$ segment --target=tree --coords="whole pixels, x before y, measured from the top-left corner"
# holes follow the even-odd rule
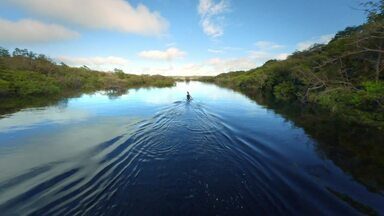
[[[356,39],[355,44],[359,52],[366,53],[368,61],[372,63],[375,73],[375,80],[378,82],[380,79],[381,73],[384,68],[383,62],[384,46],[384,16],[380,20],[378,19],[374,22],[370,22],[364,27],[364,31],[358,34]]]
[[[91,69],[86,65],[84,65],[80,68],[83,69],[87,71],[91,71]]]
[[[125,74],[123,70],[115,68],[114,71],[114,72],[120,79],[124,79],[125,78]]]
[[[4,48],[0,47],[0,57],[10,57],[10,54],[8,50]]]
[[[337,32],[335,36],[332,40],[333,41],[334,41],[340,38],[344,38],[352,36],[356,33],[362,29],[362,26],[354,26],[352,27],[348,27],[346,28],[342,31]]]
[[[63,62],[61,62],[60,65],[61,66],[65,68],[69,68],[69,66]]]
[[[365,6],[365,11],[367,14],[368,22],[374,22],[380,19],[383,19],[384,17],[384,0],[380,0],[378,1],[369,1],[365,3],[362,4],[364,8]]]
[[[28,57],[29,55],[29,51],[27,49],[23,49],[15,48],[15,50],[14,50],[12,55],[15,57],[18,56]]]

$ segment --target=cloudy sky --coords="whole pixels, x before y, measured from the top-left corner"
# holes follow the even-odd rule
[[[296,50],[303,50],[315,43],[327,43],[337,31],[346,27],[360,24],[365,21],[365,14],[358,9],[360,0],[196,0],[24,0],[0,0],[0,46],[13,50],[16,47],[29,49],[49,56],[56,61],[75,66],[86,65],[90,68],[107,71],[118,67],[128,73],[145,74],[184,75],[213,75],[234,70],[245,70],[259,66],[269,59],[283,59]]]

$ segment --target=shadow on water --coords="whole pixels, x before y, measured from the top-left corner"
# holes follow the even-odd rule
[[[0,184],[0,193],[14,194],[1,202],[0,209],[3,214],[58,215],[76,215],[80,214],[91,215],[174,215],[178,214],[189,215],[215,214],[228,215],[280,214],[289,215],[297,213],[320,214],[336,213],[341,214],[354,214],[354,210],[325,188],[313,183],[307,175],[298,171],[293,167],[286,166],[287,158],[274,150],[263,140],[232,127],[230,123],[210,110],[204,103],[195,102],[177,101],[161,110],[151,118],[136,123],[133,130],[101,143],[87,152],[65,161],[59,161],[35,168]],[[22,191],[15,189],[20,185],[26,189]],[[41,178],[41,176],[51,176],[48,178]],[[33,181],[37,179],[45,179],[42,181]],[[64,166],[70,162],[71,166]]]
[[[271,97],[255,93],[253,94],[246,92],[245,94],[253,100],[269,109],[271,109],[288,120],[292,121],[296,126],[305,130],[307,134],[316,140],[316,148],[319,154],[326,158],[330,159],[338,166],[351,175],[357,180],[363,184],[370,190],[374,192],[380,192],[384,191],[384,131],[358,124],[344,121],[337,116],[333,114],[315,107],[305,106],[298,104],[289,104],[275,100]]]
[[[383,197],[384,185],[384,159],[382,156],[384,153],[384,132],[376,128],[370,127],[353,122],[347,122],[341,117],[320,108],[308,105],[304,106],[298,103],[293,103],[289,104],[275,99],[273,96],[261,94],[253,91],[238,91],[254,101],[268,109],[272,110],[286,119],[294,123],[295,127],[301,128],[316,141],[315,146],[319,155],[325,159],[329,159],[345,172],[351,175],[353,179],[363,184],[369,191],[379,194]],[[370,207],[358,202],[347,195],[331,188],[326,188],[334,195],[359,211],[367,215],[378,215],[378,213]]]

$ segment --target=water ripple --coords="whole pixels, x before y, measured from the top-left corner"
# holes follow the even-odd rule
[[[4,214],[29,215],[119,215],[188,214],[211,214],[221,210],[220,214],[228,215],[237,214],[249,215],[256,214],[280,214],[289,215],[297,212],[326,214],[327,207],[332,206],[332,213],[351,213],[351,209],[322,188],[315,184],[305,175],[286,164],[287,158],[273,149],[262,135],[249,135],[233,126],[203,103],[178,101],[162,109],[151,118],[135,123],[134,129],[100,144],[67,163],[54,163],[32,169],[23,174],[0,183],[0,192],[4,193],[19,186],[14,195],[0,204],[0,209]],[[51,177],[36,185],[25,183],[36,177],[47,173],[51,173]],[[316,199],[310,197],[314,194],[318,195]]]

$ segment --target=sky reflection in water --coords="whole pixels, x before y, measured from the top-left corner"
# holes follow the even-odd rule
[[[293,123],[240,94],[214,85],[196,82],[186,83],[179,82],[176,87],[168,88],[131,89],[128,93],[118,97],[109,97],[103,92],[67,100],[55,106],[24,110],[3,117],[0,121],[0,210],[7,214],[33,214],[38,215],[73,214],[77,213],[97,215],[102,213],[111,215],[138,214],[235,214],[252,215],[258,213],[274,214],[321,213],[357,214],[358,209],[335,194],[341,194],[380,213],[384,212],[382,194],[368,191],[366,187],[359,183],[316,150],[316,140],[311,139],[301,128],[295,127]],[[194,100],[189,103],[185,101],[186,90],[190,92]]]

